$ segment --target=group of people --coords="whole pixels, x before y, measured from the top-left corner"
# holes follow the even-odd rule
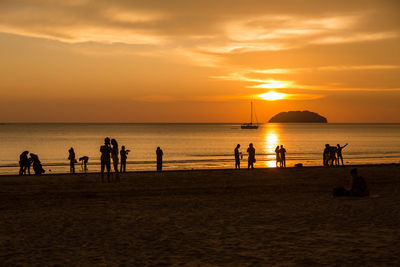
[[[44,170],[40,161],[38,155],[37,155],[33,153],[29,153],[29,151],[25,151],[21,153],[19,163],[20,166],[19,175],[30,175],[30,172],[31,164],[36,175],[39,175],[45,173],[45,170]]]
[[[276,155],[276,167],[286,167],[286,150],[282,145],[276,147],[275,151]],[[255,150],[254,145],[250,142],[248,149],[247,147],[248,157],[248,169],[254,169],[254,163],[256,162],[255,155]],[[240,144],[237,144],[236,148],[234,149],[235,165],[235,169],[240,169],[240,162],[242,158],[243,160],[243,155],[240,151]]]
[[[110,184],[111,180],[110,178],[111,168],[111,160],[112,158],[115,177],[114,181],[119,182],[120,180],[119,172],[126,172],[126,162],[129,151],[125,149],[125,145],[121,147],[121,151],[119,151],[118,143],[115,139],[111,139],[107,136],[104,140],[104,145],[100,146],[100,151],[101,155],[100,159],[101,163],[101,178],[104,183],[104,174],[105,168],[107,171],[107,180]],[[120,170],[118,170],[119,158],[119,153],[121,156],[121,161]]]
[[[323,153],[323,166],[328,167],[334,166],[339,166],[341,161],[342,166],[343,164],[344,166],[342,151],[348,144],[343,145],[345,146],[340,146],[340,144],[337,144],[337,146],[331,146],[328,144],[326,144]]]
[[[107,179],[109,183],[111,180],[111,158],[112,160],[116,182],[120,181],[119,173],[123,173],[126,172],[127,155],[131,151],[122,146],[120,151],[116,139],[111,139],[107,136],[104,140],[104,145],[100,146],[101,178],[104,183],[104,171],[107,170]],[[39,175],[45,172],[39,159],[38,155],[24,151],[20,156],[20,169],[19,174],[22,175],[30,174],[30,168],[32,164],[35,174]],[[348,144],[333,146],[326,144],[323,154],[323,166],[329,166],[340,165],[340,161],[343,166],[344,165],[342,151]],[[282,145],[278,145],[275,150],[276,158],[276,167],[286,168],[286,149]],[[250,143],[247,149],[248,157],[248,169],[254,169],[254,163],[256,162],[254,145]],[[75,165],[77,162],[75,152],[73,146],[67,151],[69,152],[68,159],[70,162],[70,171],[73,175],[75,172]],[[243,158],[243,155],[240,151],[240,144],[238,144],[234,150],[235,164],[235,169],[240,169],[240,162]],[[156,150],[157,167],[157,171],[162,171],[163,161],[163,152],[159,146]],[[86,173],[89,158],[87,155],[79,158],[83,169]]]
[[[119,173],[125,173],[126,169],[127,157],[130,150],[126,149],[125,146],[121,146],[121,150],[118,149],[118,143],[115,139],[111,139],[107,136],[104,140],[104,145],[100,146],[100,151],[101,155],[100,159],[101,165],[101,179],[104,183],[104,171],[107,170],[107,180],[110,184],[111,180],[111,159],[112,159],[115,176],[115,181],[118,182],[120,181]],[[159,146],[156,150],[157,164],[157,171],[162,171],[162,164],[163,152]],[[120,169],[118,169],[118,164],[120,164]],[[121,160],[119,163],[119,154]]]
[[[254,163],[256,162],[255,155],[255,149],[252,143],[250,143],[248,149],[247,147],[248,157],[248,169],[254,169]],[[242,158],[243,160],[243,155],[240,151],[240,144],[237,144],[236,148],[234,149],[235,165],[235,169],[240,169],[240,162]]]
[[[75,165],[77,162],[74,149],[72,147],[68,150],[69,154],[68,159],[70,162],[70,173],[74,174],[75,172]],[[87,170],[87,166],[89,158],[88,156],[82,156],[84,157],[80,157],[79,160],[81,162],[81,166],[84,172],[88,171]]]

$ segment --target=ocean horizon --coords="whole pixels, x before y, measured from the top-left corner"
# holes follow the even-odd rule
[[[349,143],[343,152],[345,164],[365,164],[400,163],[400,123],[261,123],[259,129],[255,130],[240,129],[240,123],[76,123],[51,123],[47,122],[33,123],[0,123],[0,136],[3,141],[0,147],[0,174],[18,174],[19,155],[26,150],[38,154],[47,173],[62,173],[69,172],[68,149],[73,146],[77,157],[89,156],[89,172],[99,171],[100,155],[99,148],[103,143],[105,137],[115,138],[120,146],[125,145],[130,151],[127,161],[127,171],[155,170],[155,148],[160,145],[164,152],[164,168],[168,170],[191,169],[217,169],[234,167],[233,151],[237,143],[241,145],[241,152],[243,153],[242,168],[247,168],[247,157],[246,150],[249,143],[253,143],[256,149],[256,167],[275,167],[275,147],[282,144],[287,150],[287,166],[293,166],[297,163],[301,163],[305,166],[322,166],[322,152],[325,144],[335,145]],[[76,170],[82,171],[78,164]]]

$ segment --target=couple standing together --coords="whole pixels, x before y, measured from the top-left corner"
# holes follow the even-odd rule
[[[279,148],[279,145],[278,145],[275,150],[276,156],[276,167],[282,167],[286,168],[286,149],[285,149],[282,144]]]
[[[254,163],[256,162],[255,155],[255,149],[252,143],[250,143],[248,149],[247,148],[248,156],[248,169],[254,169]],[[241,152],[239,151],[240,145],[238,143],[234,151],[235,159],[235,167],[236,169],[240,169],[240,161],[242,157],[243,157]]]
[[[120,182],[119,172],[118,170],[119,158],[118,156],[119,152],[117,140],[106,137],[104,141],[104,145],[100,146],[101,158],[101,178],[104,183],[104,170],[107,169],[107,180],[110,184],[111,161],[112,157],[115,176],[115,181]],[[125,172],[127,155],[128,152],[123,145],[121,152],[121,172]]]

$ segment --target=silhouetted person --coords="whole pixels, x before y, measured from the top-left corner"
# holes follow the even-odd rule
[[[110,182],[111,160],[110,156],[111,152],[110,142],[110,138],[106,137],[104,141],[104,146],[103,144],[100,148],[101,156],[101,178],[103,183],[104,181],[104,170],[106,167],[107,171],[107,180],[109,184]]]
[[[337,165],[341,165],[340,164],[339,160],[341,160],[342,165],[344,165],[343,160],[342,152],[343,148],[344,148],[348,145],[347,142],[344,146],[340,146],[340,144],[337,144]]]
[[[116,140],[117,139],[112,139],[111,142],[112,147],[111,150],[111,156],[113,161],[113,165],[115,174],[115,181],[118,182],[120,181],[119,174],[118,166],[119,162],[119,151],[118,144]]]
[[[329,144],[325,144],[325,148],[323,152],[323,166],[329,166],[330,150],[330,146]]]
[[[25,151],[21,153],[19,163],[20,166],[19,175],[26,175],[26,171],[28,170],[28,174],[30,175],[30,167],[31,163],[28,157],[29,151]]]
[[[254,169],[254,163],[256,162],[255,155],[255,148],[254,148],[252,143],[250,143],[248,149],[247,148],[248,156],[248,168],[249,170],[251,166],[251,169]]]
[[[157,147],[156,151],[157,163],[157,171],[162,171],[162,165],[163,155],[163,151],[159,148],[161,147]]]
[[[345,196],[362,197],[369,196],[369,191],[366,183],[363,177],[358,175],[358,173],[357,168],[355,168],[350,171],[351,177],[352,175],[350,190],[347,190],[343,187],[335,188],[333,191],[333,195],[336,196]]]
[[[240,144],[237,144],[236,148],[234,149],[235,163],[235,169],[240,169],[240,154],[239,147],[240,149]]]
[[[70,173],[74,174],[75,172],[75,168],[76,158],[75,153],[73,148],[71,147],[68,152],[69,152],[68,160],[70,160]]]
[[[87,170],[87,165],[89,158],[88,156],[84,156],[82,157],[81,158],[80,156],[79,161],[81,161],[81,165],[85,173]]]
[[[358,172],[357,168],[355,168],[350,171],[351,176],[352,176],[350,192],[350,196],[354,196],[358,197],[369,196],[369,193],[367,185],[363,177],[362,176],[358,176]]]
[[[122,146],[120,152],[121,159],[120,172],[123,173],[121,172],[125,173],[126,171],[126,164],[127,156],[130,151],[131,150],[125,150],[125,146]]]
[[[337,166],[337,160],[336,156],[337,152],[337,147],[333,146],[330,146],[329,151],[329,162],[328,162],[330,166],[334,166],[336,164]]]
[[[30,158],[32,162],[32,166],[35,173],[35,175],[39,175],[44,173],[46,171],[43,168],[38,156],[39,155],[33,154],[35,153],[30,153]]]
[[[280,167],[282,164],[281,160],[280,153],[279,145],[278,145],[275,150],[276,156],[276,167]]]
[[[283,146],[282,144],[280,147],[279,153],[280,151],[281,167],[282,167],[286,168],[286,150]]]

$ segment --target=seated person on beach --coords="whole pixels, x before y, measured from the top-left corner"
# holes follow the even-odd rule
[[[345,188],[341,187],[335,188],[333,191],[333,196],[338,197],[343,196],[362,197],[369,196],[369,191],[366,183],[363,177],[358,175],[358,173],[357,168],[355,168],[350,171],[351,177],[352,175],[351,181],[351,185],[350,190],[346,190]]]

